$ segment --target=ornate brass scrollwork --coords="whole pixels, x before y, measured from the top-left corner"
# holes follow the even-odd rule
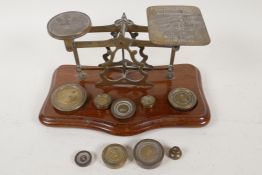
[[[125,14],[123,14],[122,18],[116,21],[115,24],[117,26],[121,26],[120,32],[112,32],[113,40],[115,47],[114,51],[110,47],[106,47],[107,52],[103,56],[105,63],[98,65],[103,68],[102,72],[100,73],[101,81],[97,83],[98,87],[100,84],[101,86],[108,85],[119,84],[142,85],[151,85],[147,80],[148,75],[147,71],[153,69],[153,66],[146,63],[148,56],[143,52],[145,47],[139,47],[139,53],[143,60],[139,61],[136,58],[137,50],[131,50],[130,47],[132,44],[133,40],[135,40],[139,33],[133,32],[129,32],[132,39],[125,38],[125,33],[128,27],[133,25],[132,21],[126,18]],[[120,69],[123,71],[121,77],[115,78],[109,77],[110,71],[115,69]],[[127,76],[130,70],[135,70],[139,72],[141,76],[137,80]],[[114,62],[116,54],[119,50],[122,50],[122,61]],[[125,58],[124,51],[128,51],[131,61]]]

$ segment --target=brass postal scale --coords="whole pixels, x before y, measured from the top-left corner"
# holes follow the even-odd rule
[[[174,64],[175,54],[181,46],[196,46],[210,44],[210,39],[203,18],[199,9],[193,6],[152,6],[147,9],[148,26],[137,25],[124,14],[111,25],[99,26],[93,26],[88,15],[75,11],[64,12],[55,16],[49,21],[47,26],[48,32],[52,37],[64,41],[66,50],[73,53],[76,65],[61,65],[54,73],[50,90],[41,110],[39,118],[42,123],[49,126],[70,127],[89,128],[103,131],[115,135],[134,135],[150,129],[165,127],[200,127],[206,125],[210,119],[210,112],[202,89],[200,73],[197,68],[189,64]],[[153,66],[148,63],[148,55],[144,52],[146,47],[157,47],[168,48],[172,51],[168,65],[158,66]],[[101,57],[102,63],[97,66],[81,65],[77,49],[103,47],[106,51]],[[108,32],[110,38],[105,40],[89,41],[77,41],[80,37],[89,33],[99,33]],[[149,40],[141,40],[138,35],[143,32],[149,34]],[[121,58],[117,58],[116,52],[121,52]],[[99,58],[86,58],[90,59],[101,59]]]

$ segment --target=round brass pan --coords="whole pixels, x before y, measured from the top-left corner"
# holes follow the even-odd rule
[[[85,14],[81,12],[73,11],[69,11],[67,12],[61,13],[51,18],[47,25],[48,33],[53,37],[57,39],[64,40],[68,40],[77,38],[82,36],[86,34],[91,28],[91,21],[88,15]]]

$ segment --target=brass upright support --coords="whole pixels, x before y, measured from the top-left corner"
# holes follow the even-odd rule
[[[175,77],[174,73],[173,69],[174,71],[174,65],[175,55],[176,51],[178,51],[180,47],[181,46],[174,46],[173,48],[172,46],[171,53],[170,62],[168,68],[167,75],[167,79],[173,79]]]
[[[76,64],[76,71],[78,75],[78,79],[82,80],[86,79],[86,75],[82,70],[79,58],[78,52],[74,42],[72,42],[72,49],[74,56]]]

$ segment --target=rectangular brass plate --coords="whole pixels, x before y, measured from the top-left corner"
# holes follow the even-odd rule
[[[147,10],[149,36],[152,43],[160,45],[168,46],[189,45],[206,45],[210,43],[210,39],[202,16],[200,11],[197,7],[191,6],[151,6]]]

